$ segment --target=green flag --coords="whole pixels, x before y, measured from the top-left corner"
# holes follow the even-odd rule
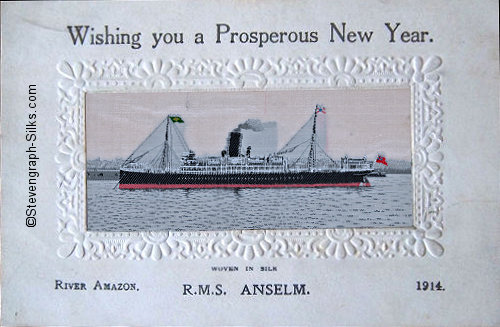
[[[184,123],[184,122],[181,117],[177,116],[170,116],[170,119],[173,121],[171,122],[177,123],[175,122],[180,123]]]

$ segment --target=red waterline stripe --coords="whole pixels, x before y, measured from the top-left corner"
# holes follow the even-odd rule
[[[326,184],[322,183],[316,184],[120,184],[118,189],[171,189],[194,188],[263,188],[274,188],[297,187],[358,187],[363,186],[367,187],[371,186],[370,183],[363,183],[336,183]]]

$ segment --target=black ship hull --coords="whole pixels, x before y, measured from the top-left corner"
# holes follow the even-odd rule
[[[299,172],[263,173],[219,174],[214,174],[202,173],[198,174],[176,173],[157,173],[120,170],[119,189],[168,189],[191,188],[268,188],[291,187],[354,187],[371,186],[366,177],[372,170],[360,171],[332,172]]]

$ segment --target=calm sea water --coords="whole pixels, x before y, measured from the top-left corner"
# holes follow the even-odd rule
[[[146,231],[185,230],[267,229],[329,228],[346,227],[400,227],[412,225],[412,197],[411,174],[394,174],[384,178],[376,177],[369,178],[372,187],[353,188],[349,187],[311,188],[240,189],[125,190],[113,189],[118,181],[87,181],[87,196],[88,230],[97,231]]]

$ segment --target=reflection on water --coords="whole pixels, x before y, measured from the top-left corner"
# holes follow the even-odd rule
[[[369,178],[373,187],[349,188],[336,187],[326,188],[293,188],[259,189],[255,188],[229,189],[181,189],[159,190],[127,190],[113,189],[117,181],[87,181],[87,214],[88,230],[97,231],[132,231],[199,230],[257,229],[337,228],[342,227],[403,227],[412,225],[412,198],[411,175],[388,175],[384,178]]]

